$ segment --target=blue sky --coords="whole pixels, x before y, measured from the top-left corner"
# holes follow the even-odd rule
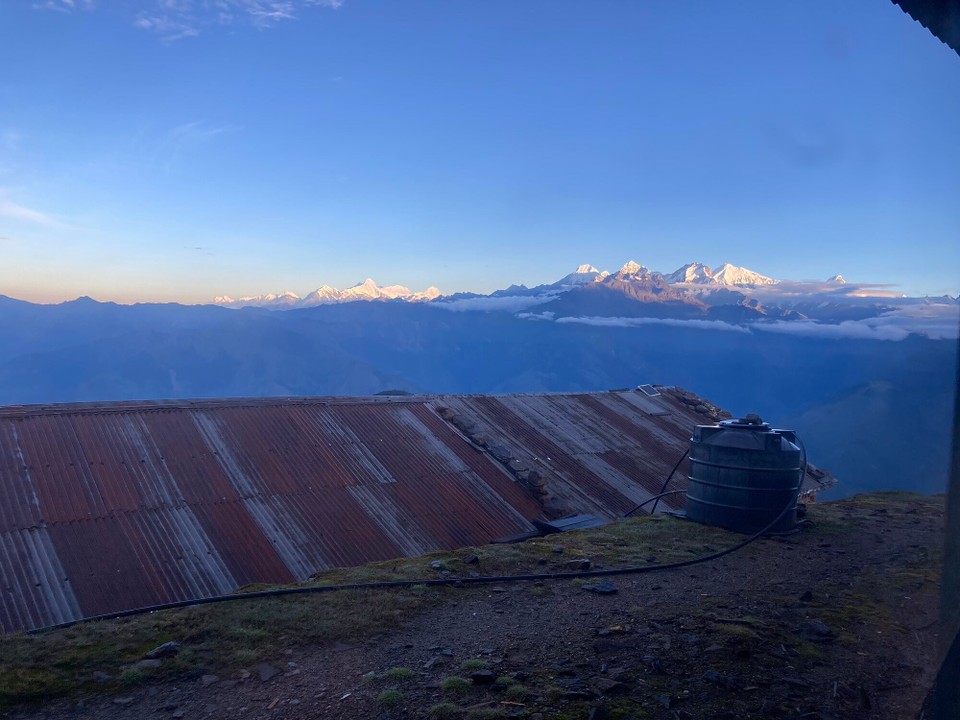
[[[551,282],[585,261],[612,271],[629,258],[668,273],[687,261],[732,262],[781,279],[822,279],[837,272],[854,281],[896,284],[911,294],[958,294],[960,280],[960,58],[887,0],[801,2],[454,1],[290,0],[4,0],[0,6],[0,294],[49,303],[88,294],[101,300],[206,302],[212,298],[291,290],[302,295],[324,283],[343,288],[370,276],[382,284],[487,292],[517,282]]]

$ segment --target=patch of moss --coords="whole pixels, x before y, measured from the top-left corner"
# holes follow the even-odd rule
[[[67,688],[62,678],[55,674],[43,669],[34,667],[17,668],[5,673],[0,686],[0,708],[7,706],[13,701],[40,699],[46,697],[62,694]]]
[[[633,700],[623,698],[611,701],[607,706],[608,717],[612,720],[628,720],[646,718],[651,716],[647,709],[643,707]]]
[[[129,686],[134,686],[143,684],[149,678],[149,673],[143,669],[138,667],[131,667],[123,669],[118,677],[118,680],[121,684]]]
[[[757,632],[748,627],[743,625],[724,623],[713,624],[713,630],[722,634],[738,638],[756,640],[761,639]]]

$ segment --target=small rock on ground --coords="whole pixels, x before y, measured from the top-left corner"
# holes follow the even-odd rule
[[[179,642],[171,640],[160,645],[144,654],[144,658],[149,659],[156,659],[175,656],[179,651],[181,646]]]
[[[471,673],[470,677],[473,683],[479,685],[488,685],[494,683],[496,679],[496,675],[490,670],[483,669],[485,670],[479,670]]]
[[[615,584],[608,580],[603,580],[598,582],[586,584],[582,586],[583,590],[599,594],[613,594],[617,592],[617,588]]]
[[[274,677],[279,674],[279,670],[268,663],[262,662],[256,665],[257,672],[261,681],[266,682],[270,680]]]

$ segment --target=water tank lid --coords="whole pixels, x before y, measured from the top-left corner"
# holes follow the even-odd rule
[[[732,419],[721,421],[719,425],[725,428],[769,431],[770,427],[768,423],[764,422],[760,416],[754,413],[750,413],[741,418]]]

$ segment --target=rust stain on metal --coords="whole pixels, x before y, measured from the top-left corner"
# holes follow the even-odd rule
[[[285,583],[301,580],[322,569],[484,543],[533,530],[531,520],[544,516],[544,496],[517,478],[542,477],[550,497],[574,510],[616,517],[655,492],[687,444],[694,425],[708,420],[669,394],[637,400],[629,392],[580,394],[485,396],[413,396],[398,398],[290,398],[99,403],[0,407],[0,631],[29,629],[100,613],[227,593],[250,583]],[[660,506],[674,509],[683,502],[674,498]],[[445,407],[465,421],[451,423]]]

